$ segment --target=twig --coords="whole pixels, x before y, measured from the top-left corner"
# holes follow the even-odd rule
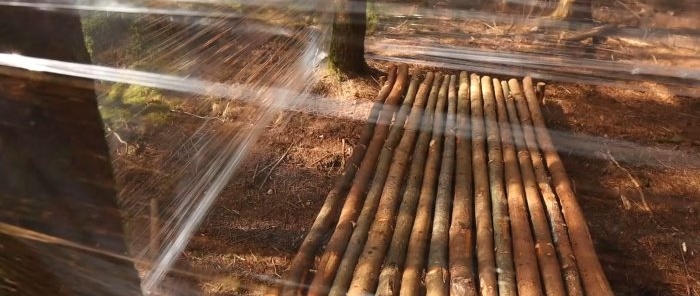
[[[345,138],[341,139],[341,167],[344,167],[345,165]]]
[[[286,203],[290,205],[295,208],[300,209],[301,209],[301,207],[297,205],[286,200],[285,199],[285,203]]]
[[[288,154],[295,143],[292,143],[287,149],[283,155],[278,159],[270,169],[268,173],[264,179],[263,179],[262,183],[259,188],[260,190],[262,189],[269,178],[274,171],[274,170],[282,161]]]
[[[170,110],[170,112],[183,114],[187,115],[201,119],[204,119],[209,120],[213,119],[221,121],[222,123],[225,122],[222,118],[214,116],[202,116],[188,112],[180,110],[178,110],[172,109],[174,110]]]
[[[259,163],[256,163],[256,164],[252,178],[253,183],[256,177],[257,176]]]
[[[687,249],[685,242],[682,242],[681,247],[681,253],[685,271],[686,273],[686,283],[685,281],[687,295],[690,296],[691,292],[689,284],[690,280],[690,274],[687,266],[687,262],[685,257],[685,253]]]
[[[107,137],[111,135],[114,135],[117,140],[122,144],[125,146],[124,154],[128,154],[128,150],[129,146],[128,142],[124,141],[119,134],[115,131],[108,127],[106,127],[108,132]]]
[[[630,12],[638,19],[641,20],[641,18],[639,14],[631,9],[628,5],[618,0],[616,0],[617,3],[621,5]]]
[[[594,28],[580,32],[564,37],[563,40],[568,41],[580,41],[584,40],[588,38],[597,37],[602,37],[608,34],[618,28],[614,25],[604,25],[602,26],[594,27]]]
[[[641,207],[644,211],[651,212],[651,208],[649,206],[646,201],[646,199],[640,184],[637,179],[633,176],[629,170],[621,166],[618,161],[614,158],[610,152],[611,151],[607,151],[606,154],[611,162],[620,169],[624,171],[627,175],[631,182],[634,184],[639,195],[642,203]]]
[[[236,210],[230,209],[228,207],[224,206],[221,206],[228,211],[233,213],[237,215],[240,215],[240,212]]]
[[[331,156],[333,156],[333,154],[330,154],[323,156],[317,160],[310,164],[310,166],[311,166],[315,165]]]

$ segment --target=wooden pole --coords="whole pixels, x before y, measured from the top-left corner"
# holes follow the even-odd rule
[[[496,265],[498,269],[498,275],[499,295],[515,295],[517,291],[515,280],[515,275],[513,262],[512,245],[508,212],[508,203],[505,195],[503,175],[503,158],[494,95],[490,76],[483,76],[481,80],[482,93],[483,97],[488,149],[488,168],[494,231],[494,240],[496,261]]]
[[[414,224],[420,194],[420,190],[433,128],[433,121],[436,102],[436,96],[430,96],[430,99],[426,106],[418,138],[411,162],[411,165],[402,202],[400,206],[396,224],[391,242],[379,278],[379,282],[376,295],[391,295],[398,294],[401,281],[400,272],[406,259],[407,246],[410,238],[411,230]]]
[[[473,212],[474,212],[473,199],[471,152],[471,134],[469,96],[469,78],[466,72],[461,72],[457,104],[457,127],[456,144],[455,185],[452,218],[449,234],[449,253],[451,282],[450,294],[454,296],[463,296],[476,295],[474,263]]]
[[[547,173],[542,155],[538,147],[536,138],[526,100],[521,96],[523,96],[516,79],[512,84],[517,87],[515,92],[508,101],[509,108],[517,108],[520,117],[520,121],[526,146],[530,153],[536,177],[548,214],[553,240],[556,246],[560,260],[561,268],[566,285],[567,295],[573,295],[577,296],[584,295],[576,262],[564,219],[559,202],[549,182],[549,177]],[[520,99],[514,101],[512,98],[520,96]]]
[[[292,262],[290,269],[286,274],[284,278],[282,290],[282,295],[295,295],[297,290],[309,268],[313,265],[313,261],[317,252],[331,228],[333,223],[337,221],[340,210],[340,206],[346,193],[365,154],[367,146],[374,132],[375,126],[385,101],[393,87],[396,80],[396,67],[391,67],[386,82],[382,87],[372,108],[366,124],[361,135],[357,145],[354,148],[349,160],[346,165],[342,174],[337,177],[334,186],[328,194],[315,221]]]
[[[525,194],[514,143],[514,136],[517,143],[518,137],[523,138],[518,133],[517,125],[513,126],[512,133],[509,117],[517,119],[517,113],[506,109],[506,105],[504,97],[504,91],[498,79],[492,79],[495,93],[498,117],[502,142],[508,204],[510,220],[512,231],[512,238],[517,285],[519,295],[542,295],[542,287],[540,279],[537,258],[535,251],[536,247],[532,237]]]
[[[421,290],[421,279],[428,247],[428,237],[432,220],[434,201],[441,158],[444,126],[441,121],[435,120],[433,126],[432,135],[429,147],[427,162],[425,167],[423,181],[421,186],[418,207],[406,255],[406,265],[402,275],[400,290],[399,295],[408,296],[422,295]],[[432,101],[437,98],[441,82],[441,75],[437,74],[430,94]],[[426,121],[432,118],[433,114],[426,113]]]
[[[563,164],[557,152],[547,128],[534,91],[531,78],[527,76],[523,82],[525,95],[532,118],[537,140],[545,156],[545,160],[552,177],[552,182],[559,198],[573,248],[586,294],[606,296],[614,295],[598,258],[582,211],[574,193],[572,186]]]
[[[443,84],[443,90],[447,85],[447,102],[443,99],[437,110],[441,111],[436,118],[440,117],[446,122],[444,140],[444,146],[436,198],[435,212],[428,257],[428,267],[426,275],[426,289],[428,295],[445,295],[449,294],[449,272],[448,257],[449,231],[453,188],[455,149],[455,118],[456,100],[455,85],[457,80],[455,75],[451,75],[449,81],[449,85]],[[447,111],[443,112],[446,102],[447,104]]]
[[[388,246],[392,237],[397,207],[402,198],[400,194],[410,158],[420,127],[428,93],[428,84],[423,84],[421,100],[417,100],[407,121],[403,135],[394,155],[386,183],[384,187],[374,220],[368,234],[368,239],[357,264],[348,294],[353,295],[363,295],[375,292],[376,285],[381,265]]]
[[[540,192],[535,175],[531,157],[524,138],[517,116],[511,116],[516,136],[515,141],[518,152],[518,157],[526,195],[532,225],[535,237],[537,256],[545,289],[546,295],[564,295],[566,292],[563,281],[560,265],[556,255],[556,251],[550,231],[547,215],[540,196]],[[509,104],[509,113],[515,113],[516,110],[511,96]],[[529,114],[524,114],[522,119],[529,121]],[[518,89],[513,96],[522,96]],[[504,91],[508,94],[510,88],[506,88]]]
[[[380,113],[377,126],[367,149],[366,156],[362,161],[356,177],[352,184],[340,214],[335,231],[329,241],[314,278],[309,289],[309,295],[319,295],[326,294],[345,250],[349,238],[352,233],[354,224],[363,201],[364,194],[369,184],[370,179],[374,174],[375,169],[379,166],[378,160],[386,149],[381,149],[385,147],[392,151],[396,141],[390,141],[387,137],[397,104],[403,95],[408,78],[408,66],[402,65],[399,70],[396,82],[386,101],[385,105]],[[399,125],[403,124],[399,113],[396,120]],[[383,163],[387,161],[379,161]]]
[[[472,73],[471,77],[470,96],[472,116],[471,124],[472,128],[472,158],[474,178],[476,242],[477,263],[478,269],[480,294],[484,296],[493,296],[498,295],[497,277],[496,270],[496,263],[494,251],[493,231],[493,221],[491,215],[491,204],[489,190],[489,183],[486,153],[486,145],[484,121],[484,112],[480,84],[480,79],[478,75]]]

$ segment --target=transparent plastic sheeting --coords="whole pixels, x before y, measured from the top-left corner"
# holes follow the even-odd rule
[[[198,283],[224,279],[253,291],[278,282],[277,274],[209,274],[175,266],[189,241],[265,128],[286,110],[362,120],[367,117],[371,105],[311,93],[318,80],[331,31],[332,7],[327,1],[313,0],[285,1],[0,1],[0,7],[19,7],[81,18],[83,33],[92,64],[28,56],[13,52],[0,52],[2,75],[13,75],[23,70],[62,75],[66,86],[74,85],[68,77],[93,79],[116,174],[119,207],[124,223],[128,251],[120,254],[102,246],[81,244],[68,235],[62,236],[2,221],[0,231],[3,235],[34,242],[35,250],[55,259],[51,261],[76,276],[58,277],[59,286],[79,285],[81,281],[100,281],[94,271],[106,267],[75,263],[84,253],[135,263],[143,292],[173,295],[199,294]],[[508,1],[504,5],[477,0],[470,6],[460,6],[454,1],[419,4],[409,1],[369,2],[368,17],[367,58],[374,60],[514,76],[529,75],[546,80],[616,85],[640,89],[660,87],[673,94],[700,96],[699,7],[695,2],[667,10],[674,18],[662,18],[655,14],[645,14],[652,3],[617,1],[593,1],[593,17],[597,23],[556,20],[546,16],[554,8],[540,3]],[[664,165],[700,167],[698,157],[622,141],[551,131],[568,152],[588,156],[595,154],[597,145],[606,145],[625,161],[659,167],[655,159],[663,159]],[[125,282],[101,283],[111,295],[134,295]],[[139,144],[147,137],[157,137],[160,146],[154,148]],[[134,154],[143,155],[139,160],[152,168],[145,169],[127,159]],[[170,132],[173,124],[188,125],[190,133]],[[154,226],[152,210],[157,202],[159,224]],[[22,217],[26,221],[41,220],[42,216]],[[70,250],[53,253],[53,245]],[[235,121],[220,120],[235,112]],[[169,114],[178,114],[179,122],[173,123]],[[585,32],[599,32],[589,39]],[[134,165],[145,172],[134,173]]]

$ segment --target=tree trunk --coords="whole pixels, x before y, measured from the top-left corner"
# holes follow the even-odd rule
[[[366,28],[366,13],[367,5],[366,0],[336,0],[337,10],[334,20],[330,48],[329,59],[331,68],[342,73],[362,74],[366,68],[364,57],[364,43]]]
[[[44,295],[136,295],[141,293],[138,276],[132,262],[123,259],[126,252],[121,218],[118,208],[109,154],[97,105],[93,81],[4,67],[0,67],[0,166],[0,232],[4,233],[0,239],[0,274],[13,280],[0,283],[0,295],[33,295],[40,281]],[[0,53],[12,52],[26,56],[70,62],[89,63],[90,59],[84,44],[79,15],[13,7],[4,7],[0,12]],[[80,249],[59,243],[50,243],[37,238],[37,234],[92,250]],[[5,239],[6,234],[17,239]],[[7,229],[14,229],[14,233],[7,233]]]
[[[589,22],[593,20],[592,13],[592,0],[560,0],[557,5],[556,9],[550,14],[550,18],[557,20],[579,21],[584,22]]]

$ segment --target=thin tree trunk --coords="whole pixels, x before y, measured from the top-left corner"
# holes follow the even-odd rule
[[[400,287],[400,276],[403,265],[406,259],[406,254],[410,233],[415,221],[416,211],[420,194],[420,188],[423,178],[425,166],[433,125],[433,119],[436,100],[435,96],[430,96],[431,100],[427,103],[420,128],[420,132],[412,158],[410,170],[402,203],[400,207],[395,229],[391,243],[379,277],[379,283],[376,295],[391,295],[398,294]],[[421,88],[427,95],[434,80],[434,73],[429,73],[424,82],[426,89]]]
[[[511,127],[508,120],[513,118],[517,119],[517,113],[513,110],[506,110],[506,105],[504,97],[504,91],[499,80],[494,78],[493,83],[495,93],[498,117],[502,140],[503,154],[510,221],[512,228],[512,236],[515,268],[519,295],[543,295],[538,266],[537,257],[535,252],[536,246],[533,241],[524,189],[517,157],[523,154],[516,154],[516,149],[514,143],[514,137],[516,142],[523,136],[519,134],[517,123]]]
[[[559,0],[558,4],[554,11],[550,14],[550,18],[556,20],[586,21],[592,21],[592,0]]]
[[[545,209],[540,198],[540,193],[534,172],[532,160],[523,135],[522,129],[514,125],[517,129],[515,141],[518,151],[518,155],[532,224],[535,236],[537,256],[541,271],[545,289],[546,295],[565,295],[565,290],[559,262],[556,255],[556,250],[552,239]],[[517,85],[517,80],[513,80],[512,86],[517,90],[513,92],[513,96],[522,96]],[[516,112],[515,107],[512,103],[512,98],[510,104],[511,112]],[[519,121],[517,117],[510,117],[515,124]],[[521,121],[529,121],[529,116],[524,116]]]
[[[471,78],[470,94],[472,117],[472,158],[474,178],[475,204],[476,247],[479,282],[479,287],[481,295],[486,296],[493,296],[498,295],[497,276],[496,264],[494,250],[493,231],[493,221],[491,215],[491,204],[489,190],[489,183],[486,152],[486,145],[484,121],[484,113],[481,89],[481,83],[478,75],[472,73]]]
[[[378,120],[376,127],[365,156],[361,163],[344,204],[335,230],[327,246],[311,285],[309,295],[316,295],[325,294],[335,274],[353,230],[354,224],[363,201],[362,198],[377,165],[377,161],[384,146],[390,147],[389,151],[393,150],[393,143],[384,144],[397,106],[401,99],[408,79],[408,67],[403,65],[399,68],[397,80],[386,100]]]
[[[552,182],[559,197],[574,252],[581,275],[586,295],[614,295],[598,258],[580,206],[573,191],[571,183],[561,160],[546,128],[546,124],[534,91],[531,78],[527,77],[523,81],[525,95],[532,118],[537,140],[545,156],[545,160],[552,177]]]
[[[432,133],[432,137],[430,142],[427,163],[425,167],[423,181],[421,186],[419,202],[416,216],[410,238],[406,258],[406,266],[403,272],[402,277],[400,291],[399,295],[404,295],[408,296],[421,295],[421,277],[424,268],[428,245],[428,238],[433,211],[435,194],[438,177],[441,158],[444,126],[442,121],[435,120],[433,124]],[[438,98],[442,75],[437,73],[430,94],[430,100],[434,102]],[[425,121],[428,122],[434,118],[434,113],[426,113]]]
[[[455,177],[455,188],[452,218],[449,236],[449,252],[451,283],[450,294],[454,296],[463,296],[476,295],[474,263],[473,213],[474,213],[473,200],[471,153],[471,131],[469,97],[469,78],[466,72],[461,72],[457,106],[457,123]]]
[[[301,284],[302,280],[308,269],[312,267],[314,258],[324,239],[331,229],[332,224],[338,221],[338,216],[340,211],[341,203],[350,186],[360,164],[365,155],[369,142],[373,135],[376,123],[385,100],[389,94],[396,80],[396,68],[391,66],[387,80],[385,81],[371,110],[366,124],[358,142],[345,166],[343,173],[337,177],[334,186],[328,194],[324,203],[315,221],[292,262],[291,267],[284,278],[284,282],[288,285],[294,285]],[[282,293],[287,295],[295,293],[296,287],[289,286],[284,288]]]
[[[566,228],[566,224],[563,217],[559,203],[549,183],[549,177],[546,171],[543,159],[538,147],[527,104],[523,98],[517,101],[517,110],[520,115],[520,121],[522,128],[525,142],[530,154],[538,184],[547,209],[553,239],[556,246],[561,264],[561,267],[566,284],[567,295],[576,296],[584,295],[576,262]],[[514,101],[511,96],[507,102],[509,108],[516,109]],[[508,86],[504,81],[504,87]]]
[[[392,237],[392,232],[396,215],[396,209],[400,200],[400,192],[408,164],[420,127],[428,95],[428,91],[431,81],[426,80],[420,87],[419,94],[414,104],[406,123],[400,143],[397,147],[388,172],[388,176],[375,214],[374,219],[368,234],[368,239],[359,258],[350,287],[349,294],[356,295],[374,293],[381,265],[389,243]]]
[[[517,293],[515,281],[515,275],[513,263],[513,259],[508,212],[508,204],[504,190],[503,169],[503,159],[496,111],[495,100],[493,91],[491,78],[488,76],[483,76],[481,80],[482,93],[484,101],[484,108],[486,127],[488,150],[488,168],[494,231],[494,241],[496,257],[496,265],[498,269],[498,273],[499,295],[514,295]]]
[[[0,277],[8,280],[0,280],[0,295],[137,295],[141,293],[140,280],[132,262],[128,257],[109,153],[92,80],[31,71],[10,67],[0,67],[0,190],[0,248]],[[3,6],[0,10],[0,52],[74,63],[90,63],[90,57],[85,46],[79,15],[31,8]],[[42,241],[36,235],[44,235],[55,239],[93,248],[96,253]],[[18,229],[26,233],[28,237],[16,238],[17,234],[7,233],[7,229]],[[106,256],[102,254],[116,254],[120,256]]]
[[[366,13],[367,5],[366,0],[335,0],[338,7],[335,16],[332,31],[329,58],[331,68],[335,69],[341,72],[346,72],[360,74],[364,72],[366,68],[364,57],[364,43],[366,28]]]
[[[436,109],[440,112],[436,117],[445,122],[444,146],[436,198],[435,212],[428,257],[428,267],[426,275],[426,289],[428,295],[445,295],[449,294],[449,280],[450,282],[448,259],[449,230],[451,211],[452,189],[454,174],[455,146],[455,120],[456,98],[455,89],[456,79],[456,75],[451,75],[448,83],[448,79],[444,79],[443,88],[447,93],[447,103],[445,100],[441,90],[441,98]],[[445,113],[445,103],[447,104],[447,109]]]

